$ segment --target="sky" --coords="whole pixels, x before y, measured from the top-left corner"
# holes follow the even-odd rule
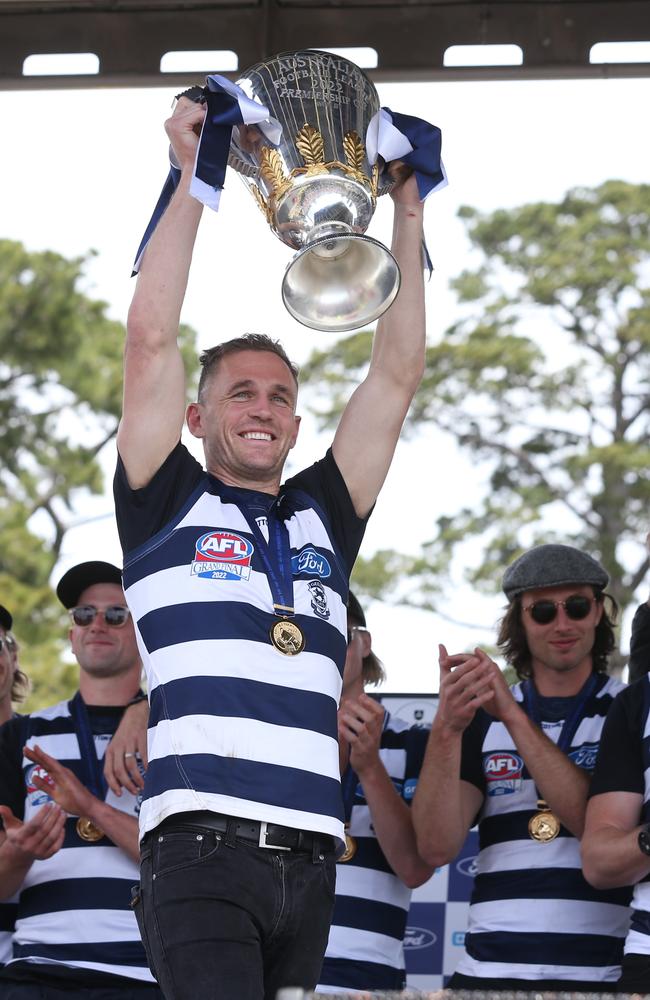
[[[648,140],[639,113],[650,104],[650,78],[555,81],[450,82],[378,84],[381,104],[440,125],[449,186],[428,198],[424,229],[435,272],[426,287],[428,340],[435,344],[455,318],[455,304],[448,282],[471,262],[463,228],[456,216],[461,204],[487,211],[515,206],[534,200],[557,200],[573,185],[593,186],[612,178],[638,183],[648,182]],[[167,140],[162,126],[176,90],[165,88],[0,92],[0,116],[4,126],[0,195],[0,238],[19,240],[31,251],[50,249],[69,257],[97,251],[87,268],[84,291],[107,302],[110,316],[124,322],[134,287],[130,275],[132,259],[167,172]],[[204,212],[182,319],[197,329],[199,349],[246,332],[264,332],[281,339],[291,357],[300,364],[314,348],[326,349],[335,336],[307,330],[292,319],[281,304],[280,281],[293,252],[272,234],[241,180],[229,170],[219,213]],[[431,536],[436,517],[452,511],[484,488],[485,469],[473,467],[450,438],[429,428],[422,436],[401,443],[364,540],[362,554],[367,557],[381,547],[414,553]],[[454,652],[492,641],[503,600],[479,596],[462,582],[459,569],[438,615],[374,603],[367,607],[374,648],[388,669],[387,692],[429,692],[438,689],[437,644],[442,641]],[[69,531],[53,579],[89,555],[120,563],[121,555],[111,516],[110,477],[115,454],[106,454],[107,495],[89,500],[79,512],[80,525]],[[306,420],[286,471],[294,472],[323,453],[330,440]],[[367,234],[390,243],[391,199],[381,198]],[[452,619],[478,626],[473,629],[453,624]]]

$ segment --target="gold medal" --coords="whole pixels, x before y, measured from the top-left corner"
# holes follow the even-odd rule
[[[529,821],[528,828],[530,837],[535,840],[542,843],[550,842],[556,838],[560,830],[560,822],[544,800],[538,800],[538,806],[539,812],[533,815]]]
[[[88,842],[96,842],[102,839],[105,835],[103,831],[93,823],[91,819],[87,817],[80,817],[77,821],[76,826],[76,830],[80,838]]]
[[[271,641],[275,648],[284,655],[291,656],[298,654],[305,648],[305,637],[300,627],[293,620],[283,619],[274,623],[270,630],[270,635]]]
[[[350,861],[355,855],[357,851],[357,843],[355,838],[348,833],[346,828],[345,835],[345,850],[337,860],[340,863],[345,863]]]

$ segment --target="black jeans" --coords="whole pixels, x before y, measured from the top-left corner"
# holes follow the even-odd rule
[[[335,861],[330,838],[323,838],[329,849],[324,851],[317,842],[311,851],[279,851],[252,844],[173,817],[145,836],[142,844],[140,892],[134,896],[134,907],[151,968],[167,1000],[275,1000],[276,990],[289,985],[312,991],[319,977],[333,911],[335,883]]]

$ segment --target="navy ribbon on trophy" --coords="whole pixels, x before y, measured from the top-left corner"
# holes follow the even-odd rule
[[[399,159],[414,170],[420,198],[423,202],[430,194],[448,185],[447,175],[441,157],[441,129],[419,118],[394,112],[383,106],[371,119],[366,136],[366,149],[369,162],[374,166],[379,155],[388,163]],[[427,247],[423,240],[423,253],[425,264],[431,276],[433,268]]]
[[[248,97],[240,87],[220,75],[215,74],[207,77],[205,88],[195,88],[199,96],[193,99],[206,104],[206,114],[200,136],[189,193],[204,205],[218,211],[220,196],[224,184],[233,127],[240,125],[256,125],[273,145],[278,144],[283,128],[277,120],[271,117],[267,108],[259,102]],[[175,162],[171,160],[170,172],[164,186],[137,252],[132,274],[138,272],[144,252],[150,238],[168,205],[180,179],[180,170]]]

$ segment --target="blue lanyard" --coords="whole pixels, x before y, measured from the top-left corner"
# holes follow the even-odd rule
[[[94,739],[86,706],[78,691],[69,704],[79,746],[81,759],[81,764],[85,774],[84,784],[96,797],[103,801],[107,790],[107,784],[104,778],[103,769],[97,755]]]
[[[576,697],[572,711],[564,722],[556,744],[559,749],[566,753],[570,747],[582,714],[585,705],[594,692],[598,682],[596,674],[592,673],[590,677]],[[526,679],[521,686],[524,697],[524,708],[529,718],[539,726],[541,725],[541,715],[538,695],[533,682]]]
[[[241,511],[257,544],[259,554],[265,567],[272,595],[275,613],[283,617],[292,617],[295,613],[290,541],[288,530],[279,513],[281,499],[276,500],[267,515],[269,538],[267,542],[246,501],[233,492],[232,497]]]

